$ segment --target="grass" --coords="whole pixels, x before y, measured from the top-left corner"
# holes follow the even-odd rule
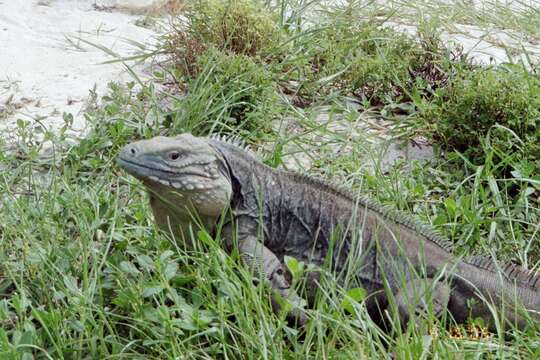
[[[241,134],[245,137],[251,136],[260,137],[269,131],[269,122],[261,122],[260,118],[274,119],[279,113],[280,102],[275,90],[276,85],[272,75],[264,67],[245,55],[232,53],[224,55],[215,49],[209,49],[200,55],[196,65],[199,69],[199,74],[194,79],[190,79],[186,85],[186,95],[180,99],[173,102],[172,133],[178,133],[193,129],[197,125],[202,133],[212,133],[216,132]],[[205,114],[202,124],[200,114]]]
[[[319,25],[309,24],[304,18],[316,4],[290,2],[268,9],[259,3],[234,2],[238,12],[223,14],[220,6],[206,8],[196,33],[176,25],[157,51],[171,56],[149,83],[109,84],[109,94],[90,103],[85,115],[92,128],[87,137],[74,145],[66,132],[41,134],[55,145],[46,157],[39,152],[43,141],[21,120],[17,132],[18,142],[1,145],[0,164],[0,356],[7,359],[130,359],[231,358],[300,359],[399,358],[539,358],[539,324],[533,322],[524,330],[509,328],[484,336],[452,328],[450,319],[418,318],[402,330],[397,322],[385,333],[367,316],[361,289],[340,289],[333,274],[325,274],[317,303],[309,312],[312,319],[304,330],[293,327],[270,309],[269,290],[264,283],[253,284],[252,275],[234,254],[226,254],[217,240],[204,232],[193,233],[198,248],[187,252],[154,226],[143,186],[115,167],[114,159],[120,147],[132,140],[188,131],[202,136],[214,132],[239,135],[259,150],[265,162],[276,167],[295,167],[294,159],[302,158],[307,171],[344,184],[430,223],[456,243],[458,254],[496,254],[499,259],[513,261],[531,269],[539,269],[540,177],[538,144],[537,76],[516,65],[501,67],[477,67],[465,55],[440,45],[433,23],[423,24],[421,41],[382,27],[379,17],[389,10],[357,3],[319,15]],[[365,120],[385,119],[403,139],[424,134],[445,154],[427,163],[399,162],[386,171],[380,165],[380,142],[370,134],[374,129],[361,127]],[[528,32],[520,12],[480,18],[487,23],[514,24],[513,29]],[[452,11],[435,11],[439,22],[472,19],[456,3]],[[261,23],[257,31],[245,35],[234,28],[238,18]],[[424,11],[425,3],[401,3],[412,11]],[[370,16],[369,21],[350,26],[360,16]],[[471,130],[469,138],[461,126]]]
[[[377,3],[379,14],[386,14],[398,11],[400,20],[404,22],[415,23],[418,19],[430,16],[433,20],[449,30],[460,32],[455,25],[460,24],[472,25],[487,31],[500,30],[514,37],[523,38],[538,39],[538,15],[540,10],[532,2],[520,1],[511,1],[505,4],[495,1],[487,1],[477,4],[472,2],[454,1],[416,1],[399,0],[386,2],[382,5]]]

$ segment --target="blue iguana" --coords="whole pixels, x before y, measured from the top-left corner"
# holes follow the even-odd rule
[[[490,258],[460,259],[453,256],[451,243],[428,227],[403,214],[382,206],[366,197],[344,190],[312,177],[271,168],[260,161],[245,149],[223,138],[195,137],[188,133],[173,137],[160,137],[134,142],[124,147],[117,158],[119,165],[142,182],[149,191],[151,208],[158,226],[190,245],[190,229],[197,225],[215,233],[221,220],[220,234],[228,250],[237,249],[246,264],[259,270],[277,295],[297,305],[302,300],[291,286],[290,274],[283,261],[286,256],[320,267],[328,266],[345,285],[344,273],[355,275],[346,284],[363,287],[369,295],[365,300],[368,312],[375,318],[380,318],[392,297],[404,322],[414,313],[425,314],[428,309],[438,316],[447,309],[457,322],[465,322],[469,318],[481,317],[492,324],[491,303],[500,309],[505,306],[505,319],[522,328],[526,322],[517,310],[525,308],[537,320],[540,309],[540,276],[512,264],[499,264]],[[290,315],[302,324],[307,320],[306,312],[299,306],[294,306]],[[320,272],[307,273],[308,290],[316,290]],[[312,302],[315,291],[308,291],[308,298]]]

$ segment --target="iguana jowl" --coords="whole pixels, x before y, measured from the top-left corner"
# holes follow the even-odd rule
[[[525,320],[515,312],[516,299],[537,318],[540,311],[540,276],[510,264],[499,266],[489,259],[461,260],[452,256],[449,242],[426,227],[401,214],[383,207],[368,199],[337,188],[322,181],[298,174],[274,169],[266,166],[244,149],[224,139],[195,137],[190,134],[183,134],[173,138],[157,137],[128,144],[121,152],[117,159],[119,165],[144,183],[150,194],[152,210],[157,224],[180,239],[189,240],[189,228],[194,225],[194,212],[208,230],[215,231],[219,219],[228,212],[220,231],[228,247],[237,246],[244,262],[262,271],[273,289],[283,297],[296,303],[298,294],[290,287],[289,274],[283,263],[284,256],[290,256],[302,261],[320,266],[327,261],[337,274],[352,270],[356,281],[370,294],[366,301],[368,312],[376,318],[388,304],[388,288],[393,294],[402,318],[407,319],[411,313],[426,311],[426,299],[436,314],[447,308],[456,321],[463,322],[469,317],[483,317],[489,324],[493,317],[488,304],[492,302],[499,307],[505,303],[507,319],[522,327]],[[296,307],[291,314],[301,322],[306,320],[304,313]],[[315,272],[309,276],[311,281],[318,279]]]

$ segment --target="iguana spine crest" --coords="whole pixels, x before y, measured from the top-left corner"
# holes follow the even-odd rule
[[[521,284],[529,286],[533,288],[540,288],[540,273],[537,271],[531,271],[523,268],[516,264],[508,262],[503,262],[499,263],[492,258],[487,256],[477,256],[466,260],[466,262],[479,268],[490,271],[495,273],[500,270],[504,274],[507,276],[508,280],[517,280]]]

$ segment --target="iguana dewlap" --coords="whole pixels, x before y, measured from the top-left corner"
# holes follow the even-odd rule
[[[433,231],[404,215],[381,206],[365,197],[341,190],[322,181],[299,174],[274,169],[262,163],[243,148],[223,139],[195,137],[190,134],[183,134],[176,137],[158,137],[129,144],[121,152],[117,159],[119,165],[144,183],[149,192],[151,205],[157,224],[166,231],[173,233],[178,241],[190,241],[190,227],[202,226],[215,233],[217,221],[222,220],[221,235],[229,248],[236,247],[245,263],[261,272],[276,292],[293,303],[298,303],[298,295],[290,286],[290,276],[283,262],[285,256],[333,270],[342,283],[348,286],[362,286],[370,295],[366,301],[367,310],[375,317],[379,316],[393,295],[402,318],[407,320],[414,312],[423,313],[428,307],[437,315],[447,309],[456,321],[464,322],[470,317],[480,317],[491,324],[492,316],[489,304],[494,303],[497,309],[505,308],[505,318],[522,328],[524,318],[516,313],[516,303],[523,305],[537,320],[540,309],[540,277],[514,265],[497,264],[489,259],[461,260],[451,255],[451,244]],[[306,320],[304,312],[295,307],[292,314],[301,322]],[[310,289],[316,288],[317,272],[308,275]],[[345,274],[353,274],[353,279],[346,278]]]

